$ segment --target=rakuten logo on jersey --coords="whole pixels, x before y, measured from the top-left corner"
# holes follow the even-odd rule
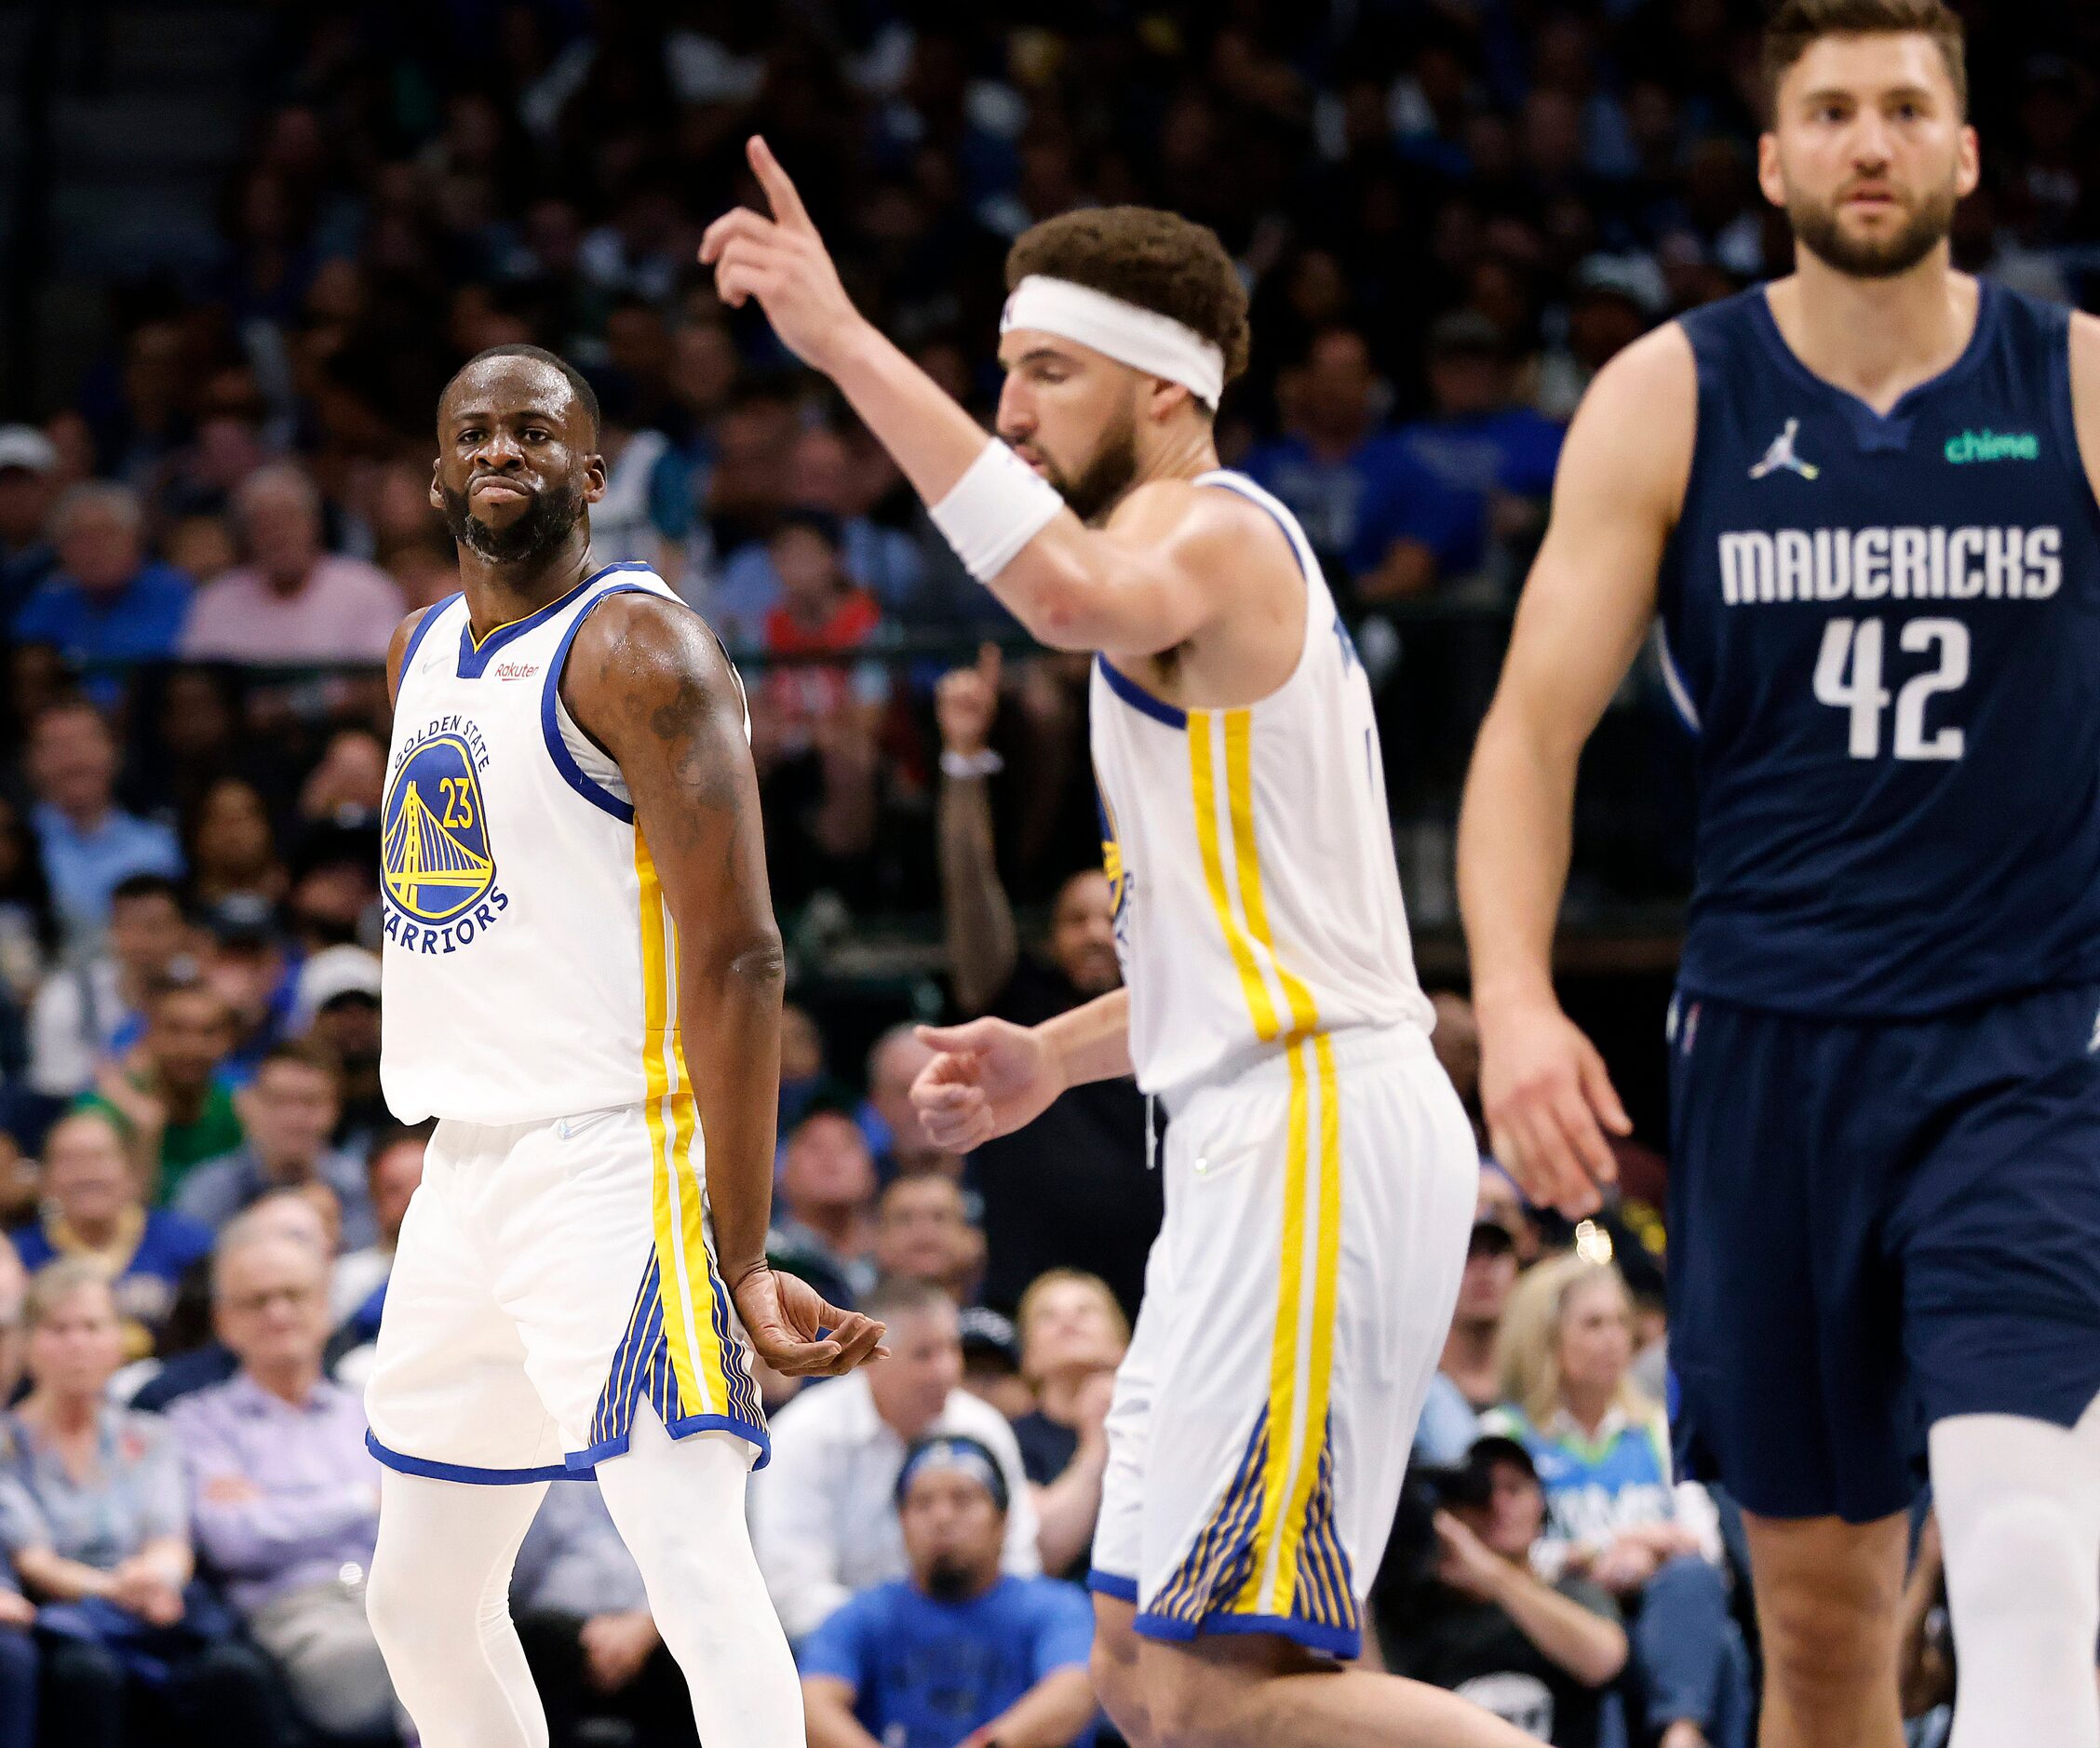
[[[2045,599],[2056,594],[2062,582],[2062,534],[2059,527],[1946,527],[1935,526],[1731,531],[1717,537],[1723,599],[1729,606],[1772,602],[1898,599]]]

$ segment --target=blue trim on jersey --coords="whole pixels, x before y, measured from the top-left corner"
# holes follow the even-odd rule
[[[1313,580],[1306,571],[1305,557],[1290,526],[1286,520],[1277,504],[1270,501],[1264,491],[1250,480],[1242,481],[1233,476],[1201,479],[1199,484],[1231,491],[1264,511],[1283,532],[1295,560],[1309,581]],[[1348,642],[1347,633],[1343,630],[1343,641]],[[1338,612],[1337,625],[1341,625]]]
[[[1700,716],[1670,648],[1666,625],[1659,615],[1656,621],[1657,652],[1665,691],[1676,712],[1686,727],[1695,735],[1703,731]]]
[[[1086,1580],[1086,1588],[1090,1591],[1134,1604],[1138,1601],[1138,1588],[1137,1580],[1103,1570],[1097,1567],[1089,1570]]]
[[[1185,731],[1187,726],[1187,712],[1160,699],[1110,664],[1103,655],[1097,654],[1097,665],[1111,691],[1141,713],[1171,728]]]
[[[581,796],[625,824],[633,824],[635,808],[587,775],[576,762],[560,732],[557,713],[559,677],[579,629],[600,600],[624,592],[655,593],[635,584],[620,584],[610,586],[575,616],[547,665],[543,682],[540,716],[545,744],[556,770]],[[650,569],[647,565],[630,564],[607,569]]]
[[[399,668],[396,677],[397,688],[406,679],[421,643],[433,625],[454,603],[464,598],[464,590],[456,592],[433,604],[418,621],[404,648]]]
[[[753,1469],[762,1469],[771,1461],[770,1433],[747,1420],[730,1415],[705,1414],[681,1418],[666,1424],[666,1431],[674,1441],[706,1431],[724,1431],[736,1434],[756,1448],[759,1454]],[[565,1460],[571,1467],[570,1473],[577,1475],[587,1474],[595,1464],[627,1452],[632,1431],[631,1424],[614,1436],[579,1452],[569,1453]]]
[[[1182,1643],[1208,1634],[1272,1634],[1336,1658],[1355,1659],[1362,1652],[1360,1629],[1331,1626],[1294,1617],[1251,1614],[1213,1613],[1192,1623],[1170,1617],[1140,1612],[1132,1622],[1136,1633],[1157,1641]]]
[[[653,567],[642,561],[621,561],[599,568],[566,593],[523,618],[496,626],[478,642],[473,636],[471,615],[462,629],[456,672],[461,679],[479,679],[491,659],[502,649],[543,624],[572,603],[585,591],[606,575],[621,571],[649,571]]]
[[[365,1442],[370,1452],[383,1465],[401,1472],[422,1477],[478,1486],[504,1486],[586,1477],[590,1471],[565,1463],[523,1469],[500,1469],[445,1463],[411,1457],[383,1445],[369,1430]]]

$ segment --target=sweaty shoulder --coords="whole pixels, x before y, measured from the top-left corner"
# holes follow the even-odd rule
[[[1132,490],[1115,507],[1105,525],[1110,531],[1133,541],[1164,545],[1188,563],[1200,566],[1207,572],[1259,578],[1267,571],[1295,579],[1299,573],[1296,556],[1274,518],[1241,493],[1178,478],[1148,482]]]
[[[1250,660],[1258,669],[1279,650],[1295,650],[1303,629],[1305,585],[1297,554],[1274,516],[1239,491],[1179,478],[1147,482],[1131,491],[1111,514],[1105,531],[1151,550],[1205,603],[1203,622],[1183,639],[1184,652],[1200,668],[1218,665],[1236,680]],[[1287,660],[1280,672],[1256,676],[1256,696],[1266,692],[1290,670]],[[1110,656],[1152,656],[1157,651],[1109,652]]]
[[[1609,491],[1617,502],[1655,509],[1674,523],[1689,476],[1698,414],[1698,370],[1690,342],[1682,325],[1671,321],[1625,347],[1600,370],[1578,408],[1563,448],[1556,492]]]
[[[671,706],[691,710],[720,694],[741,703],[741,686],[717,638],[698,613],[680,601],[650,592],[631,591],[608,595],[587,607],[560,679],[561,698],[579,726],[604,745],[614,718]]]

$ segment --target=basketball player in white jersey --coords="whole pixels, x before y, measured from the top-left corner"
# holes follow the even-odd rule
[[[462,592],[404,621],[389,652],[396,711],[383,824],[384,930],[383,1082],[397,1116],[439,1119],[398,1243],[368,1398],[370,1445],[384,1470],[368,1607],[397,1690],[428,1748],[545,1748],[548,1730],[505,1602],[515,1553],[548,1485],[596,1470],[608,1509],[643,1573],[656,1625],[689,1677],[703,1740],[739,1748],[801,1748],[803,1733],[796,1673],[747,1542],[745,1477],[766,1452],[765,1424],[732,1311],[766,1360],[790,1374],[839,1373],[878,1351],[879,1326],[833,1308],[763,1260],[774,1159],[782,960],[769,899],[742,687],[712,634],[645,565],[594,565],[586,508],[605,489],[595,396],[570,366],[537,348],[506,345],[470,361],[441,397],[433,498],[459,543]]]
[[[1286,509],[1241,476],[1218,470],[1211,424],[1224,382],[1245,362],[1245,296],[1216,235],[1174,215],[1137,208],[1073,213],[1028,232],[1009,257],[999,437],[992,438],[853,308],[792,186],[761,141],[748,150],[774,216],[738,209],[709,227],[701,252],[732,305],[756,297],[787,346],[834,381],[917,489],[965,565],[1045,644],[1098,652],[1090,714],[1126,987],[1031,1030],[991,1019],[925,1035],[940,1051],[913,1091],[935,1138],[960,1150],[1026,1123],[1069,1084],[1129,1074],[1167,1104],[1166,1217],[1110,1422],[1111,1462],[1094,1548],[1097,1685],[1111,1716],[1138,1744],[1512,1744],[1527,1739],[1453,1695],[1339,1665],[1361,1649],[1363,1601],[1389,1533],[1416,1418],[1449,1320],[1474,1200],[1477,1158],[1457,1098],[1428,1049],[1432,1016],[1410,961],[1367,684],[1303,535]]]

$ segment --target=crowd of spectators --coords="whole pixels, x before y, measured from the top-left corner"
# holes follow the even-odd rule
[[[726,312],[692,260],[700,226],[749,188],[740,141],[760,127],[797,177],[861,306],[988,421],[1003,249],[1030,222],[1084,202],[1154,201],[1216,225],[1253,293],[1254,366],[1222,408],[1219,449],[1293,505],[1331,572],[1377,680],[1393,798],[1428,820],[1461,759],[1500,639],[1466,642],[1465,615],[1506,610],[1541,523],[1563,424],[1595,369],[1649,325],[1784,264],[1751,175],[1753,8],[1715,0],[1369,0],[1369,4],[947,8],[827,0],[783,10],[708,1],[449,0],[421,12],[334,4],[279,9],[212,270],[111,284],[101,352],[0,434],[0,1748],[169,1741],[387,1742],[402,1728],[359,1606],[377,1499],[357,1399],[426,1136],[392,1123],[378,1089],[377,841],[389,715],[377,663],[398,615],[456,587],[452,552],[427,492],[438,387],[479,347],[534,340],[575,360],[601,396],[610,489],[592,515],[599,559],[645,558],[720,629],[747,668],[775,894],[798,957],[837,943],[861,919],[935,912],[949,1010],[1035,1022],[1114,986],[1113,893],[1099,868],[1080,661],[1018,652],[1012,624],[962,572],[878,446],[748,312]],[[1127,1083],[1076,1088],[1029,1130],[959,1159],[931,1144],[904,1095],[924,1056],[909,1001],[807,991],[785,1026],[775,1259],[890,1320],[892,1359],[805,1394],[766,1378],[775,1455],[752,1489],[758,1552],[807,1674],[813,1741],[850,1748],[1084,1736],[1083,1579],[1105,1459],[1102,1421],[1161,1211],[1146,1108]],[[1652,1222],[1551,1231],[1488,1164],[1459,1308],[1375,1600],[1369,1655],[1473,1695],[1563,1748],[1735,1748],[1751,1726],[1741,1567],[1727,1502],[1668,1481]],[[2061,299],[2087,290],[2095,189],[2092,25],[2065,8],[1974,7],[1972,61],[1986,180],[1956,225],[1962,263]],[[520,1554],[513,1600],[557,1741],[691,1741],[680,1680],[594,1487],[558,1487]],[[1434,921],[1448,840],[1401,820],[1416,916]],[[1462,1092],[1474,1075],[1464,1002],[1440,996],[1438,1046]]]

